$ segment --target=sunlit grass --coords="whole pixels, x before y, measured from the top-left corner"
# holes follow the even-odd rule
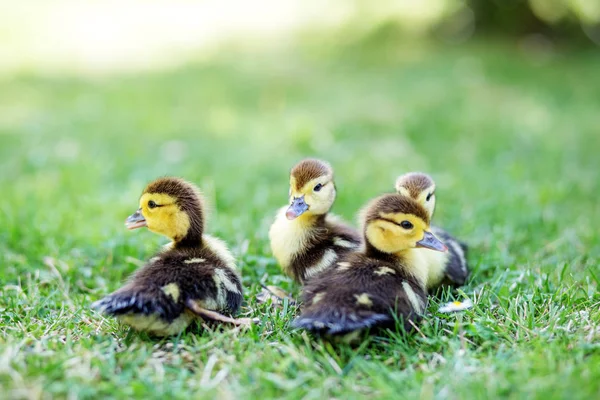
[[[335,56],[318,46],[259,56],[231,55],[158,73],[134,74],[91,80],[67,76],[19,75],[0,82],[0,260],[2,267],[0,302],[0,388],[7,397],[174,397],[349,398],[362,396],[444,398],[593,398],[600,389],[598,265],[600,254],[599,236],[598,119],[600,84],[597,54],[557,52],[543,62],[498,43],[446,49],[425,45],[365,52],[364,45],[335,50]],[[303,156],[320,156],[334,164],[339,196],[334,211],[349,220],[368,199],[392,188],[395,176],[408,170],[426,170],[438,181],[438,210],[434,220],[470,244],[471,281],[457,293],[445,293],[441,299],[466,295],[476,302],[474,309],[453,316],[436,313],[440,300],[432,299],[428,316],[413,336],[397,333],[371,338],[357,349],[320,342],[288,327],[296,308],[272,309],[253,300],[262,282],[299,290],[281,275],[269,251],[267,232],[274,211],[286,201],[288,169]],[[135,208],[144,183],[158,176],[174,174],[194,181],[202,188],[213,209],[207,230],[227,240],[240,261],[246,292],[245,313],[261,317],[263,324],[246,332],[194,329],[174,338],[155,341],[91,312],[88,305],[116,287],[165,240],[145,231],[125,232],[122,220]]]

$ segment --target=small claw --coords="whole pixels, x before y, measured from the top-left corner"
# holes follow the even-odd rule
[[[204,319],[219,322],[227,323],[232,324],[236,326],[250,326],[255,320],[248,318],[235,318],[229,317],[220,313],[216,311],[206,309],[200,306],[194,301],[189,300],[185,303],[189,309],[197,315]]]

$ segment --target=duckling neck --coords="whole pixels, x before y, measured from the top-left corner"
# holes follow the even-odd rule
[[[427,261],[423,256],[423,252],[418,251],[414,248],[410,248],[394,254],[397,263],[408,273],[412,275],[419,280],[423,288],[426,288],[427,284],[427,279],[429,272]]]
[[[203,225],[203,221],[201,217],[196,218],[190,218],[190,225],[185,235],[181,237],[172,238],[175,247],[181,248],[186,247],[198,247],[202,245]]]
[[[202,236],[188,235],[187,235],[183,238],[180,240],[174,240],[174,247],[179,248],[181,248],[198,247],[202,245]]]
[[[300,225],[309,226],[316,226],[323,225],[325,222],[326,214],[315,215],[313,214],[304,214],[294,220],[294,222]]]
[[[373,258],[393,263],[397,263],[397,257],[393,254],[383,252],[375,247],[369,242],[365,239],[365,253],[368,257]]]

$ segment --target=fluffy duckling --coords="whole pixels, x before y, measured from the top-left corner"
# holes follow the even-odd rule
[[[422,206],[410,198],[396,194],[387,194],[373,200],[361,214],[365,245],[361,251],[348,254],[333,267],[307,282],[303,291],[303,309],[301,315],[294,322],[294,327],[307,329],[318,334],[331,335],[343,335],[373,327],[392,327],[397,319],[403,321],[405,329],[409,330],[412,324],[420,319],[427,306],[427,272],[421,252],[415,251],[420,247],[445,252],[447,247],[429,231],[429,215]]]
[[[203,201],[197,188],[184,180],[176,178],[160,178],[150,183],[142,193],[137,211],[126,219],[126,228],[133,229],[143,227],[172,239],[172,243],[164,247],[139,270],[135,272],[127,284],[108,296],[94,303],[93,307],[108,315],[115,317],[139,331],[145,331],[158,336],[168,336],[182,332],[196,317],[237,324],[245,324],[250,322],[244,319],[236,320],[220,313],[237,313],[243,300],[240,274],[236,269],[235,260],[223,242],[203,233],[204,227]]]
[[[290,175],[289,205],[279,210],[269,232],[271,248],[284,273],[301,283],[332,266],[342,256],[358,248],[360,244],[360,236],[356,231],[328,213],[335,201],[336,193],[331,165],[323,161],[312,159],[306,159],[294,166]]]
[[[467,248],[466,244],[462,243],[440,228],[436,227],[432,227],[432,231],[450,250],[445,253],[433,252],[422,250],[424,258],[426,256],[429,271],[427,285],[428,289],[432,289],[438,287],[443,284],[448,284],[454,286],[459,286],[464,284],[468,276],[469,272],[466,258]],[[435,183],[429,175],[417,172],[412,172],[401,176],[397,180],[395,185],[396,191],[400,194],[414,199],[426,209],[430,218],[432,218],[435,208],[436,201],[435,192]]]

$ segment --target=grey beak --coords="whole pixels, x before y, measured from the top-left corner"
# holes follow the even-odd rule
[[[143,215],[142,216],[141,208],[127,218],[125,222],[125,226],[130,230],[135,229],[142,227],[147,226],[146,221]]]
[[[302,196],[293,199],[292,203],[289,207],[286,212],[286,216],[288,220],[292,220],[303,214],[303,213],[309,209],[309,207],[304,200],[304,196]]]
[[[425,231],[424,238],[416,243],[417,247],[427,248],[430,249],[442,252],[448,251],[447,246],[443,243],[435,236],[431,232]]]

